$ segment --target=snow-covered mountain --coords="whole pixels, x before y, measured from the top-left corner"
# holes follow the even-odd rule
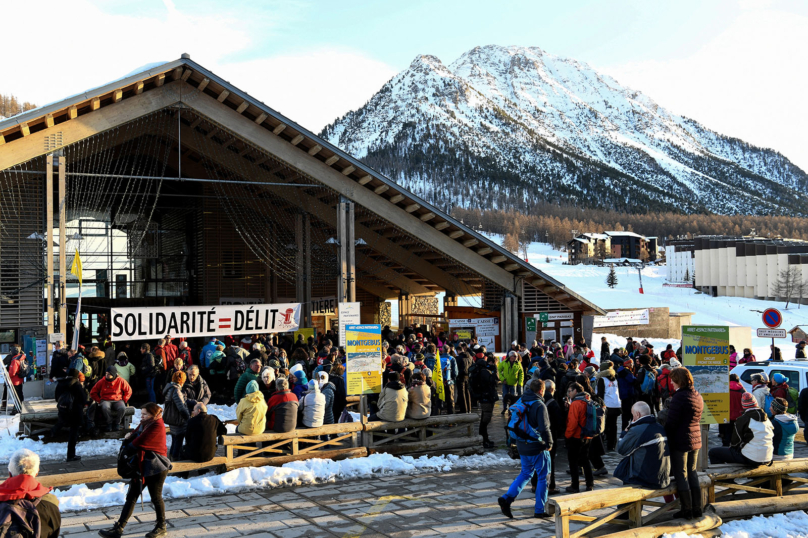
[[[418,56],[409,67],[384,85],[363,107],[346,115],[325,128],[321,135],[436,205],[448,210],[455,206],[525,210],[539,200],[639,212],[662,210],[732,214],[808,215],[808,175],[776,151],[758,147],[715,132],[693,120],[669,112],[638,91],[631,90],[582,63],[546,53],[538,48],[488,46],[474,48],[447,67],[435,56]]]

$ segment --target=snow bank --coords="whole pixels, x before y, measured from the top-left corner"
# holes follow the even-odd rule
[[[808,514],[802,510],[786,513],[776,514],[769,516],[756,516],[750,519],[730,521],[724,524],[719,528],[722,532],[722,538],[808,538]],[[671,534],[665,534],[662,538],[702,538],[702,534],[688,535],[682,532]]]
[[[387,454],[375,454],[367,457],[335,461],[328,459],[313,459],[288,463],[280,467],[268,466],[236,469],[220,475],[204,476],[187,479],[170,476],[166,481],[163,492],[166,499],[191,497],[261,488],[272,488],[307,485],[353,478],[366,478],[383,475],[410,474],[429,472],[444,472],[464,468],[487,468],[493,466],[516,465],[503,451],[479,455],[462,457],[454,455],[415,458],[408,456],[397,457]],[[122,505],[125,499],[127,484],[123,482],[105,484],[102,488],[90,490],[86,485],[75,485],[66,490],[53,492],[60,500],[60,509],[64,512]],[[144,503],[150,500],[148,492],[144,492]]]

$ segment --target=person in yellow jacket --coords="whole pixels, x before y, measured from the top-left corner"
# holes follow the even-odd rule
[[[520,397],[522,393],[522,387],[524,384],[524,371],[516,351],[510,351],[505,361],[500,362],[498,369],[499,371],[499,377],[502,383],[503,407],[502,415],[504,415],[506,409]]]
[[[237,408],[238,432],[244,435],[254,435],[264,433],[266,422],[267,405],[265,401],[256,381],[252,380],[247,385],[246,394],[240,401]]]

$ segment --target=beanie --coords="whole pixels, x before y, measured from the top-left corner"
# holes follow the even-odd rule
[[[677,368],[682,366],[682,364],[676,359],[674,358],[670,360],[669,363],[672,368]]]
[[[787,381],[787,379],[783,374],[779,373],[775,373],[773,376],[773,381],[778,384],[781,384]]]
[[[751,393],[746,392],[742,394],[741,402],[743,410],[757,408],[758,406],[757,402],[755,398]]]
[[[251,380],[247,385],[246,390],[246,394],[250,394],[256,392],[258,392],[259,388],[258,384],[255,380]]]
[[[595,373],[595,369],[594,366],[590,366],[585,368],[584,372],[587,376],[591,376]]]
[[[771,405],[771,411],[775,414],[780,414],[784,413],[788,407],[788,401],[782,398],[778,397],[772,400]]]

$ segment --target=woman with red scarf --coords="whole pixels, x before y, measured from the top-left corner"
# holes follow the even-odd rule
[[[162,409],[151,401],[141,408],[141,421],[138,427],[125,437],[129,442],[124,449],[126,457],[136,456],[139,468],[139,475],[135,476],[130,482],[122,512],[118,520],[111,529],[98,530],[98,534],[105,538],[121,538],[125,527],[134,510],[137,499],[141,494],[144,487],[148,489],[156,515],[156,524],[154,529],[146,534],[146,538],[160,538],[166,535],[165,505],[162,496],[163,485],[171,466],[167,456],[166,429],[162,416]]]

